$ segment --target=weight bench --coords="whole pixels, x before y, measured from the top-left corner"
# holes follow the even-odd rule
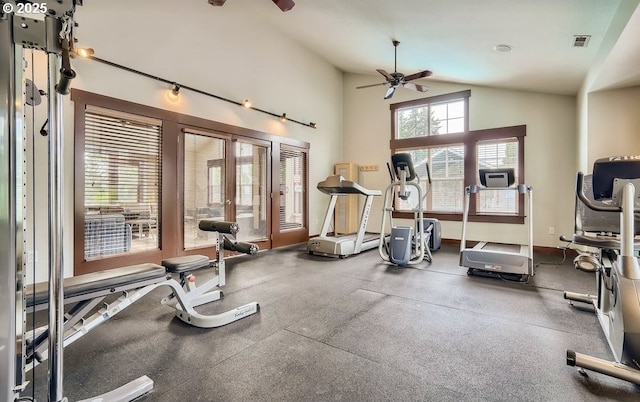
[[[225,285],[225,266],[223,252],[226,246],[235,251],[245,250],[248,254],[256,254],[258,249],[255,244],[239,242],[225,235],[237,233],[237,227],[224,222],[225,226],[209,224],[209,231],[216,231],[220,234],[216,247],[216,260],[210,261],[207,256],[200,255],[182,256],[163,260],[162,265],[150,263],[136,265],[72,277],[64,279],[64,305],[73,304],[65,313],[63,332],[63,347],[71,344],[155,289],[167,285],[172,293],[162,299],[160,303],[170,305],[176,309],[175,315],[187,324],[202,328],[214,328],[231,323],[259,311],[259,303],[253,302],[219,314],[209,315],[199,313],[193,308],[221,299],[224,295],[218,288]],[[26,344],[25,370],[30,370],[48,358],[48,328],[45,326],[25,334]],[[27,286],[25,299],[28,312],[34,312],[48,308],[48,282]],[[218,274],[198,287],[193,271],[212,267],[217,268]],[[104,302],[106,296],[121,294],[116,300],[110,303]],[[88,317],[88,315],[102,304],[100,308]],[[233,233],[222,233],[223,229]]]

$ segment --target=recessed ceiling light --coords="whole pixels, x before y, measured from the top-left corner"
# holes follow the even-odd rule
[[[509,52],[513,50],[512,46],[505,44],[498,44],[494,46],[493,45],[493,50],[499,52]]]

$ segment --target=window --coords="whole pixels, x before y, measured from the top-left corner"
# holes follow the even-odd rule
[[[518,142],[517,138],[483,141],[477,142],[477,169],[496,168],[513,168],[515,173],[515,182],[518,183]],[[517,214],[517,193],[509,190],[486,190],[478,193],[478,199],[477,212],[487,214]]]
[[[430,216],[445,220],[461,220],[464,204],[464,189],[466,185],[479,183],[478,168],[514,168],[517,181],[524,176],[524,138],[527,127],[519,126],[473,131],[468,131],[468,102],[470,90],[426,98],[391,105],[392,119],[391,153],[410,153],[422,188],[427,189],[427,166],[431,177],[431,190],[423,201],[423,206]],[[486,220],[517,223],[523,221],[523,198],[513,191],[494,190],[481,192],[470,200],[470,220]],[[398,211],[410,211],[418,202],[415,194],[405,201],[396,199],[396,207]],[[399,212],[399,217],[411,215]]]
[[[396,116],[396,125],[398,128],[396,138],[401,139],[463,132],[465,129],[465,100],[459,99],[455,99],[451,101],[445,101],[434,103],[429,103],[401,108],[397,109]]]
[[[85,114],[84,163],[85,168],[84,181],[84,259],[89,260],[114,255],[159,249],[159,241],[156,235],[158,220],[160,185],[161,121],[95,107],[88,107]]]
[[[303,150],[290,147],[282,146],[280,157],[280,228],[285,230],[301,228],[304,227],[306,218],[304,215],[306,200],[305,192],[307,187],[306,184],[306,154]]]

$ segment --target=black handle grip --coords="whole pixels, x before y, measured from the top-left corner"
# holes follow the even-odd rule
[[[254,255],[258,253],[259,249],[258,245],[252,243],[235,241],[225,236],[223,242],[223,247],[227,250],[240,252],[245,254]]]
[[[71,84],[71,80],[75,78],[76,74],[74,70],[70,69],[64,69],[64,68],[60,70],[61,73],[59,81],[55,87],[56,92],[62,95],[66,95],[70,93],[69,92]]]

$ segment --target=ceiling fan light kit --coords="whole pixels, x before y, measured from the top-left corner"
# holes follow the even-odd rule
[[[295,2],[292,0],[272,0],[275,5],[279,7],[281,11],[286,12],[290,10],[295,6]],[[226,0],[208,0],[208,4],[215,6],[222,6],[225,4]]]
[[[397,71],[397,48],[400,42],[394,39],[392,43],[394,47],[394,73],[389,73],[381,69],[375,70],[386,78],[386,82],[355,87],[359,89],[388,84],[390,85],[386,92],[384,99],[388,99],[392,97],[397,87],[401,86],[410,89],[421,92],[426,92],[429,88],[426,86],[409,82],[416,79],[428,77],[432,75],[432,72],[428,70],[421,71],[410,75],[405,75]]]

